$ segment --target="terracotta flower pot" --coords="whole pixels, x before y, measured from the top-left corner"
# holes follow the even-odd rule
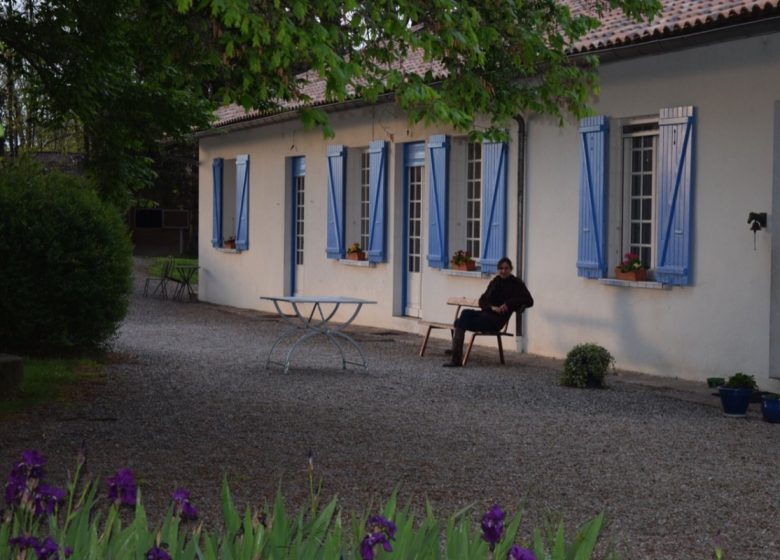
[[[636,269],[624,272],[620,270],[620,267],[615,267],[615,275],[616,279],[630,281],[647,281],[647,269]]]
[[[223,248],[228,249],[235,249],[236,247],[235,241],[224,241],[223,246]]]
[[[345,257],[349,260],[353,260],[360,261],[366,260],[366,253],[363,251],[357,251],[355,252],[347,253]]]
[[[468,261],[461,263],[456,264],[454,263],[450,263],[450,267],[452,270],[471,271],[476,270],[476,262],[472,260],[473,261]]]

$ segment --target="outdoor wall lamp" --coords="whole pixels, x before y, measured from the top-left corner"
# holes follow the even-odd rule
[[[754,252],[756,249],[756,233],[767,227],[767,212],[750,212],[746,223],[750,224],[750,229],[754,235]]]

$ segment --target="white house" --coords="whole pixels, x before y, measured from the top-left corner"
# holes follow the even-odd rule
[[[576,343],[591,341],[609,348],[621,368],[692,379],[743,372],[754,374],[762,389],[780,389],[780,229],[773,218],[780,214],[780,1],[701,0],[692,11],[688,1],[668,0],[661,18],[641,26],[613,13],[571,54],[595,53],[601,58],[600,93],[593,101],[594,117],[563,125],[530,113],[507,124],[510,142],[475,144],[450,129],[410,127],[404,114],[389,100],[370,105],[358,100],[327,107],[337,137],[326,142],[319,131],[304,131],[294,110],[264,115],[225,108],[217,124],[200,138],[200,300],[272,311],[258,296],[287,294],[352,295],[379,301],[361,312],[356,323],[420,333],[422,320],[449,321],[452,311],[445,302],[450,295],[479,296],[502,255],[511,257],[537,302],[524,316],[516,350],[561,358]],[[638,253],[650,270],[647,282],[615,280],[614,269],[626,252]],[[479,256],[479,272],[451,271],[448,257],[460,248]],[[345,261],[345,247],[356,242],[367,249],[368,261]],[[766,213],[766,224],[752,232],[749,213]],[[225,249],[223,240],[235,236],[237,249]]]

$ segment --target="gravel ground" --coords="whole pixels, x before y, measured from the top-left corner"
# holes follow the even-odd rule
[[[77,404],[55,404],[22,416],[0,420],[0,464],[9,466],[25,448],[38,448],[50,459],[49,480],[62,485],[81,441],[87,442],[90,473],[105,476],[126,465],[136,473],[151,518],[161,515],[174,487],[187,487],[206,524],[219,524],[219,487],[226,474],[239,506],[259,504],[281,487],[292,506],[307,500],[306,452],[313,450],[325,498],[337,494],[345,511],[356,511],[385,498],[394,487],[417,508],[427,496],[436,512],[444,516],[474,502],[478,514],[497,500],[509,511],[525,506],[524,532],[551,515],[563,515],[571,527],[603,511],[609,517],[601,552],[613,547],[625,559],[711,559],[714,537],[718,532],[731,560],[780,558],[780,426],[764,423],[755,404],[745,420],[723,418],[717,398],[700,384],[620,372],[605,391],[567,389],[556,385],[561,362],[510,352],[501,367],[493,351],[478,350],[466,369],[441,368],[443,343],[434,341],[424,359],[416,355],[421,338],[405,333],[353,327],[366,353],[370,368],[340,370],[336,351],[320,340],[310,340],[310,353],[296,356],[289,374],[262,366],[281,323],[269,314],[204,304],[187,304],[140,297],[140,278],[128,315],[113,346],[118,357],[108,368],[108,377]]]

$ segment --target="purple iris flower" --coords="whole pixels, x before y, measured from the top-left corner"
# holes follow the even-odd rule
[[[189,492],[184,489],[178,489],[172,493],[172,497],[175,507],[175,511],[182,520],[194,520],[198,518],[198,510],[189,502]]]
[[[28,535],[21,535],[16,537],[9,539],[9,544],[12,546],[17,546],[21,550],[25,550],[30,548],[36,549],[39,545],[39,541],[34,536]]]
[[[500,540],[503,532],[505,514],[498,504],[494,504],[485,514],[482,518],[481,525],[483,533],[483,539],[489,543],[491,551]]]
[[[129,469],[123,468],[118,471],[115,476],[108,478],[108,495],[109,499],[122,505],[135,506],[137,489],[133,474]]]
[[[517,545],[512,545],[508,553],[507,560],[537,560],[533,552],[527,549],[521,547]]]
[[[24,494],[24,492],[27,486],[27,478],[20,474],[12,472],[8,479],[5,489],[5,497],[6,503],[10,506],[19,505]]]
[[[53,515],[57,507],[63,503],[66,497],[66,492],[61,489],[42,484],[37,489],[34,498],[34,515],[38,516],[43,515]]]
[[[59,547],[55,540],[51,537],[47,537],[39,546],[35,547],[36,555],[37,553],[38,560],[59,560]]]
[[[153,547],[147,551],[145,556],[145,560],[172,560],[171,556],[163,548]]]
[[[33,478],[38,479],[42,478],[44,474],[44,470],[43,468],[46,463],[46,459],[37,450],[25,450],[22,454],[22,462],[17,463],[16,467],[23,469],[27,478]]]
[[[385,533],[383,532],[375,532],[377,533],[372,533],[366,536],[361,543],[360,550],[362,560],[373,560],[375,556],[374,551],[374,545],[381,544],[386,552],[392,552],[392,547],[389,542]]]
[[[370,531],[379,530],[384,531],[389,539],[393,539],[395,536],[397,528],[395,524],[391,521],[382,516],[371,516],[367,521],[367,526]]]

